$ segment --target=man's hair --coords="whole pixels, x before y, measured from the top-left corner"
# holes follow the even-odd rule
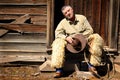
[[[61,8],[61,12],[62,11],[67,7],[69,7],[73,8],[69,5],[65,5]]]

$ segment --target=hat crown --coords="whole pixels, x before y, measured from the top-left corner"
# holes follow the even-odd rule
[[[73,39],[72,43],[68,43],[66,46],[67,50],[73,53],[78,53],[82,51],[83,51],[86,46],[87,41],[86,41],[85,37],[81,34],[76,34],[73,38]]]

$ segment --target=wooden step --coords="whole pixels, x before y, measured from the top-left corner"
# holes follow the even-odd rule
[[[115,63],[119,63],[120,65],[120,54],[119,56],[115,56],[114,64]]]
[[[45,52],[13,52],[7,51],[9,52],[0,52],[0,64],[3,63],[14,62],[19,61],[23,61],[36,62],[43,62],[47,59],[50,59],[50,55]]]
[[[20,55],[24,56],[35,55],[48,55],[48,53],[44,52],[19,52],[15,51],[17,52],[13,51],[14,52],[10,51],[1,51],[0,53],[0,57],[3,56],[13,55],[18,56],[22,56]]]
[[[30,33],[21,34],[19,33],[10,33],[8,34],[7,34],[1,38],[0,39],[0,43],[46,43],[46,34],[44,33],[35,33],[37,34],[32,33],[34,34]]]
[[[11,52],[46,52],[46,44],[42,44],[34,43],[35,44],[29,43],[6,43],[8,44],[1,43],[0,46],[0,52],[4,52],[2,51],[6,52],[4,51]]]
[[[31,53],[38,52],[39,53],[44,52],[42,53],[46,52],[46,34],[44,33],[26,33],[22,34],[18,33],[9,33],[4,36],[0,38],[0,53],[5,53],[6,52],[10,53],[11,52],[16,53],[14,52],[19,52],[23,53],[24,52]]]
[[[120,54],[120,51],[118,51],[118,54]]]
[[[0,59],[0,63],[14,62],[17,61],[26,61],[39,62],[44,62],[46,60],[46,56],[44,55],[33,55],[31,58],[31,55],[25,55],[27,56],[23,55],[25,56],[21,55],[22,56],[18,55],[20,56],[10,55],[8,56],[4,56],[2,57],[1,55]]]

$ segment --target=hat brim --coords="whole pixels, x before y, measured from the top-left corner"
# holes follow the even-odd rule
[[[81,44],[81,49],[79,50],[73,49],[75,48],[71,45],[73,44],[67,43],[66,47],[67,49],[67,50],[71,52],[72,53],[78,53],[82,51],[83,51],[86,46],[87,41],[83,35],[81,34],[77,34],[72,38],[74,38],[78,39]]]

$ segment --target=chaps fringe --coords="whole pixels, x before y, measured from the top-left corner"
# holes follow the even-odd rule
[[[100,35],[98,34],[93,34],[89,36],[88,41],[88,45],[90,46],[89,50],[91,54],[90,61],[90,63],[94,65],[95,66],[99,66],[101,63],[101,57],[104,43],[104,41]]]
[[[51,67],[55,68],[59,68],[63,67],[63,65],[65,54],[65,46],[67,43],[64,39],[58,38],[54,40],[52,46],[52,54],[51,58],[52,56],[51,61]]]

